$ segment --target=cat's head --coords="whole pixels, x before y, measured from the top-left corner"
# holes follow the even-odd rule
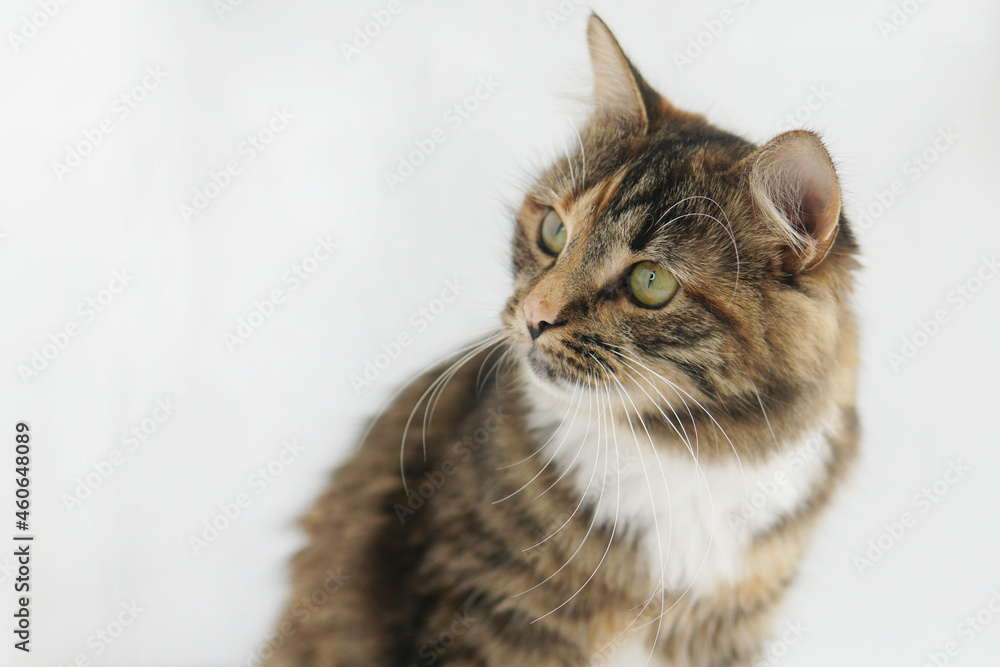
[[[513,244],[514,290],[503,314],[505,333],[534,382],[565,397],[583,385],[625,392],[631,400],[683,404],[682,398],[734,410],[750,400],[759,415],[758,400],[827,393],[846,356],[853,356],[853,325],[846,302],[856,248],[841,212],[840,186],[832,161],[817,135],[803,131],[786,132],[760,147],[710,125],[702,116],[678,110],[649,86],[626,57],[603,21],[592,15],[587,33],[595,78],[595,113],[581,133],[577,150],[554,163],[530,190],[519,210]]]

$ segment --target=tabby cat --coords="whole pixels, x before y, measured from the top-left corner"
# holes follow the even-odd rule
[[[859,432],[855,408],[856,328],[850,300],[857,247],[841,211],[840,185],[827,151],[814,133],[791,130],[758,147],[674,106],[646,84],[600,18],[591,16],[587,33],[594,74],[594,113],[580,135],[578,149],[556,161],[533,185],[516,214],[513,243],[514,290],[502,312],[499,333],[457,354],[456,362],[416,379],[371,426],[358,450],[335,474],[332,485],[303,520],[312,541],[294,560],[294,593],[265,651],[269,667],[425,666],[753,665],[769,634],[769,619],[791,582],[818,515],[855,456]]]

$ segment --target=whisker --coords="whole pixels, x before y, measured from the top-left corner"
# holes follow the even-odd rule
[[[692,445],[691,441],[683,421],[670,403],[666,398],[659,390],[652,381],[644,377],[651,387],[668,407],[674,415],[674,420],[671,420],[663,411],[655,400],[647,394],[646,395],[662,414],[664,419],[681,439],[695,458],[697,458],[696,452]],[[623,364],[638,372],[639,371],[628,363],[630,360],[636,363],[646,370],[651,370],[642,361],[632,355],[626,355],[613,349],[608,350],[617,355],[623,360]],[[688,411],[696,438],[695,445],[697,447],[697,428],[694,417],[685,401],[681,399]],[[620,347],[605,343],[611,348]]]
[[[570,472],[583,449],[590,431],[592,415],[592,396],[588,393],[588,408],[590,412],[591,419],[588,419],[585,432],[580,442],[580,446],[569,465],[565,466],[563,470],[552,484],[534,498],[536,500],[556,486],[563,477]],[[580,401],[582,405],[582,393]],[[583,393],[587,393],[585,389]]]
[[[607,546],[600,560],[592,573],[580,588],[562,603],[545,614],[530,622],[535,623],[554,613],[574,599],[596,575],[610,551],[617,529],[620,511],[621,489],[620,453],[618,447],[617,434],[614,422],[614,411],[610,409],[608,413],[611,420],[611,433],[614,438],[615,444],[616,476],[617,498],[614,521]],[[610,375],[610,371],[591,353],[592,358]],[[610,384],[606,384],[607,397],[610,404]]]
[[[723,434],[733,451],[736,458],[743,484],[745,498],[749,498],[749,491],[745,471],[737,450],[734,444],[724,429],[715,418],[710,411],[686,391],[661,375],[649,369],[651,373],[659,378],[675,391],[682,392],[696,404],[709,418],[715,425],[717,430]],[[691,583],[685,591],[689,590],[704,568],[708,554],[714,541],[715,529],[715,516],[714,501],[711,494],[711,488],[706,485],[711,507],[710,511],[713,518],[711,531],[709,537],[709,543],[704,557]],[[741,528],[738,544],[743,540],[745,529],[745,523]]]
[[[732,229],[732,224],[724,207],[713,198],[701,195],[694,195],[683,198],[671,205],[660,217],[653,225],[659,225],[661,220],[672,210],[677,206],[688,201],[701,199],[709,201],[717,207],[722,213],[726,220],[725,224],[717,218],[705,213],[691,213],[678,216],[663,224],[664,227],[677,220],[691,216],[705,216],[719,223],[729,236],[734,250],[736,261],[736,278],[734,282],[734,286],[733,295],[735,296],[738,286],[741,268],[738,245]]]
[[[488,378],[490,373],[498,366],[495,362],[491,369],[484,377],[483,373],[483,369],[496,350],[505,349],[498,358],[497,364],[510,349],[509,345],[498,344],[485,356],[477,374],[475,385],[476,389],[476,396],[480,395],[484,383],[481,383],[481,379]],[[504,342],[507,342],[505,338]]]
[[[446,386],[457,373],[463,365],[473,358],[486,347],[482,347],[466,354],[461,361],[455,364],[439,377],[440,382],[436,381],[437,386],[432,392],[424,411],[422,438],[422,444],[424,455],[424,460],[426,460],[426,433],[432,424],[434,413]]]
[[[571,563],[583,547],[590,535],[596,523],[599,509],[603,501],[605,484],[600,484],[600,491],[597,504],[594,510],[594,515],[582,540],[573,553],[566,562],[542,581],[528,589],[512,596],[513,597],[518,597],[538,588],[550,580]],[[601,433],[601,426],[603,414],[606,404],[604,405],[599,413],[597,422],[598,426],[598,448],[595,454],[595,473],[597,463],[600,457],[601,441],[600,437]],[[607,448],[605,448],[605,474],[607,470]],[[584,499],[589,491],[590,487],[589,485],[583,495]],[[541,617],[531,622],[534,623],[544,617]]]
[[[586,156],[584,143],[578,129],[577,129],[574,124],[573,129],[577,137],[580,147],[580,151],[582,162],[582,174],[581,183],[583,187],[586,187]]]
[[[546,447],[556,436],[562,428],[569,413],[573,406],[573,399],[575,399],[579,385],[575,384],[574,392],[563,416],[558,426],[553,431],[546,441],[536,448],[527,456],[519,461],[494,468],[497,470],[503,470],[515,467],[524,463],[531,459]],[[554,406],[546,416],[546,417],[557,409]],[[512,496],[512,495],[498,501],[493,501],[493,505]]]
[[[595,464],[587,486],[581,495],[580,500],[567,520],[552,533],[537,543],[521,551],[527,551],[533,549],[549,540],[564,528],[575,516],[585,501],[593,482],[599,460],[595,455]],[[591,422],[593,424],[593,402],[594,396],[588,393],[588,405],[589,415],[587,431],[570,466],[566,467],[557,480],[551,486],[536,497],[536,499],[555,486],[572,468],[583,449],[586,442],[586,435],[589,434]],[[598,428],[598,443],[600,440],[600,431]],[[601,424],[598,418],[598,426]]]
[[[661,618],[681,602],[689,590],[693,587],[694,581],[689,584],[669,608],[663,609],[664,591],[666,584],[664,571],[661,567],[660,593],[661,603],[661,611],[657,618]],[[714,516],[714,503],[711,497],[711,493],[705,472],[696,456],[692,453],[693,460],[696,472],[709,491],[709,503],[712,508],[711,512]],[[668,503],[668,510],[671,518],[670,527],[671,531],[668,535],[667,555],[669,555],[672,544],[672,531],[673,527],[672,516],[672,504]],[[669,489],[662,463],[659,457],[654,457],[660,471],[661,477],[667,490],[669,501]],[[699,487],[698,518],[703,515],[703,504],[701,500],[701,485]],[[642,378],[647,381],[657,394],[662,395],[652,382],[646,378]],[[665,419],[669,419],[657,403],[656,407]],[[652,401],[651,397],[637,384],[636,386]],[[701,563],[700,571],[707,559],[707,552]],[[652,623],[654,619],[639,627],[644,627]],[[634,376],[625,371],[626,375],[635,380]],[[655,596],[655,592],[647,601],[647,602]],[[639,619],[633,619],[633,623]],[[658,633],[660,626],[658,621]]]
[[[501,341],[505,336],[501,333],[497,333],[483,340],[464,347],[457,351],[448,355],[445,359],[453,357],[471,349],[441,373],[421,395],[418,399],[410,413],[405,424],[401,438],[400,447],[400,471],[404,489],[404,493],[409,494],[405,471],[405,444],[409,428],[416,413],[420,406],[452,369],[458,369],[482,350]],[[423,374],[423,372],[398,391],[391,401],[394,401],[403,390]],[[422,442],[424,455],[426,461],[426,429],[423,433],[424,438]],[[374,426],[374,420],[362,438],[362,443]],[[432,364],[430,368],[438,364]]]
[[[663,604],[663,600],[665,557],[662,540],[660,534],[659,521],[652,486],[641,451],[641,447],[625,402],[625,397],[629,400],[647,436],[654,458],[656,458],[655,446],[653,440],[637,407],[616,375],[610,375],[618,385],[617,391],[626,415],[643,471],[651,504],[657,548],[659,554],[660,572],[660,577],[652,595],[649,597],[636,616],[626,627],[601,650],[612,644],[625,634],[642,615],[657,594],[657,588],[661,597],[661,608]],[[662,623],[662,619],[657,628],[650,654],[647,658],[646,665],[651,660],[654,652]],[[664,475],[664,486],[667,496],[668,511],[672,517],[672,504],[670,499],[669,488]],[[671,533],[668,537],[667,554],[669,552],[672,535],[672,521],[671,524]]]
[[[534,476],[518,489],[503,498],[492,502],[492,504],[497,504],[506,500],[514,496],[535,481],[548,467],[553,461],[558,454],[567,439],[578,414],[582,402],[583,394],[580,392],[580,399],[577,403],[575,412],[569,428],[564,434],[562,439],[550,458]],[[572,405],[572,400],[576,398],[579,385],[575,383],[575,389],[570,403],[567,407],[567,412],[560,424],[553,432],[552,436],[545,443],[526,458],[516,464],[509,466],[504,466],[504,469],[523,462],[533,457],[547,445],[561,429]]]
[[[648,622],[641,625],[640,627],[646,627],[656,620],[658,624],[658,628],[660,627],[658,618],[659,619],[679,604],[692,588],[700,573],[704,568],[705,564],[707,561],[711,546],[714,542],[714,534],[715,530],[714,521],[715,514],[714,503],[711,492],[711,488],[708,484],[707,477],[697,458],[697,456],[692,452],[693,457],[696,468],[696,470],[708,493],[709,514],[712,518],[713,516],[712,531],[709,536],[709,543],[705,553],[694,576],[688,585],[668,608],[662,610],[655,620],[654,618]],[[631,358],[641,366],[645,368],[651,373],[657,375],[671,386],[674,384],[672,383],[653,371],[640,360],[629,355],[630,356],[619,355],[624,359]],[[698,514],[699,518],[703,516],[703,504],[701,498],[702,486],[699,485],[698,489],[699,491]],[[663,398],[662,394],[648,378],[644,378],[657,393],[659,395]],[[665,475],[659,457],[655,459],[660,467],[661,475],[664,475],[664,483],[666,484]],[[656,402],[654,400],[654,404],[668,422],[670,420]],[[686,405],[686,401],[678,394],[682,401]],[[645,394],[645,392],[641,387],[641,385],[637,385]],[[744,477],[744,486],[746,487],[745,475]],[[626,365],[632,366],[626,361]],[[690,409],[688,407],[689,414],[691,414]],[[677,393],[676,389],[673,390]],[[676,417],[676,412],[674,412],[674,413]],[[672,507],[671,509],[671,515],[672,513]],[[662,570],[660,574],[663,574]],[[635,619],[633,621],[634,624]],[[693,414],[692,419],[693,421]]]

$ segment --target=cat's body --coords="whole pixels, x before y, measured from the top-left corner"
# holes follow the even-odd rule
[[[444,367],[415,381],[378,420],[304,521],[312,542],[295,560],[294,594],[271,647],[270,667],[647,664],[715,666],[749,665],[767,636],[769,616],[791,581],[815,519],[858,448],[854,393],[856,334],[848,299],[856,249],[840,213],[839,187],[825,151],[812,134],[788,132],[761,149],[674,108],[645,84],[596,17],[590,35],[598,113],[581,137],[582,151],[554,166],[531,192],[519,213],[514,245],[515,290],[503,314],[503,333],[474,348],[450,372]]]

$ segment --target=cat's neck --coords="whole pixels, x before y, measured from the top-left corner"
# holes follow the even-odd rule
[[[779,420],[765,409],[762,401],[752,410],[734,416],[733,411],[712,407],[680,389],[670,396],[641,389],[628,389],[624,385],[556,387],[536,377],[523,367],[516,371],[520,374],[527,423],[535,432],[548,438],[558,429],[562,434],[571,428],[588,428],[595,433],[624,433],[659,451],[670,451],[693,458],[702,465],[736,462],[750,463],[763,462],[818,434],[835,434],[841,426],[840,412],[832,400],[809,404],[807,409],[789,411],[796,418]]]
[[[635,414],[627,396],[580,388],[564,397],[529,381],[524,384],[525,422],[538,449],[538,464],[556,467],[583,502],[591,508],[595,522],[636,538],[651,577],[664,579],[663,587],[674,591],[710,591],[721,582],[731,582],[738,578],[743,550],[753,537],[764,533],[784,519],[800,511],[826,485],[835,453],[831,441],[840,426],[832,411],[793,438],[780,440],[765,425],[760,430],[744,429],[719,441],[722,427],[695,429],[653,429]],[[758,438],[760,442],[747,442],[748,437]]]

